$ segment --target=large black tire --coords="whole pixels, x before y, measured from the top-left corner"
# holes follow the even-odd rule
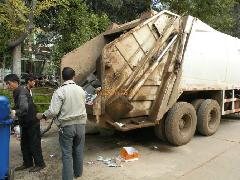
[[[184,102],[178,102],[170,109],[167,115],[167,116],[165,124],[165,130],[167,139],[171,144],[179,146],[179,145],[183,145],[189,142],[194,135],[196,129],[197,119],[196,112],[194,108],[191,104]]]
[[[165,130],[165,118],[164,118],[160,120],[159,124],[154,127],[154,131],[157,138],[164,142],[168,141],[167,140]]]
[[[216,100],[208,99],[204,101],[199,108],[199,110],[197,114],[198,121],[197,124],[197,129],[200,134],[207,136],[209,136],[215,133],[219,127],[220,123],[221,115],[220,107],[217,101]]]
[[[195,109],[197,114],[198,111],[200,106],[204,100],[205,99],[196,99],[191,102],[191,103]]]

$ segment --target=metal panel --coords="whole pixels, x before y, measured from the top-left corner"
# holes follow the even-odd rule
[[[134,100],[155,100],[158,87],[159,86],[142,86],[137,93],[133,99]]]
[[[124,118],[131,117],[144,116],[149,114],[150,106],[151,108],[152,101],[134,101],[130,103],[134,106],[133,107],[132,111],[131,111],[125,116],[124,117]]]
[[[200,90],[207,89],[224,89],[235,88],[240,87],[240,79],[235,75],[239,72],[238,67],[240,67],[240,54],[238,50],[240,47],[240,40],[219,32],[199,20],[196,20],[193,25],[193,28],[189,38],[186,51],[184,56],[183,73],[181,84],[181,89],[189,89],[193,90],[196,89]]]
[[[151,30],[150,30],[148,26],[144,26],[144,27],[133,33],[136,39],[139,43],[144,52],[148,52],[151,48],[152,49],[156,42],[156,39],[155,39],[153,34]]]

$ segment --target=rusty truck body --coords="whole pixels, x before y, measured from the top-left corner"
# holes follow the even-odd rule
[[[92,106],[87,105],[88,118],[102,127],[113,128],[122,131],[128,131],[134,129],[153,126],[157,137],[162,140],[166,140],[175,145],[183,145],[190,141],[196,130],[203,135],[208,136],[216,132],[220,123],[221,115],[235,113],[240,111],[240,78],[238,78],[238,67],[240,67],[240,40],[215,30],[198,19],[191,16],[180,16],[168,11],[162,12],[124,24],[103,33],[63,57],[61,64],[62,68],[68,66],[76,70],[76,82],[81,85],[91,85],[91,80],[87,81],[90,74],[94,75],[102,85],[97,90],[97,96]]]

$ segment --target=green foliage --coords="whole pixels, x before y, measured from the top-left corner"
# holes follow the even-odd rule
[[[139,1],[133,0],[100,0],[102,1],[96,0],[87,0],[86,2],[89,8],[90,7],[94,12],[99,13],[106,13],[111,20],[113,22],[120,23],[124,23],[135,19],[138,18],[141,13],[145,11],[150,9],[151,4],[151,0],[137,0]]]
[[[235,25],[235,20],[234,20],[232,11],[236,3],[236,0],[200,0],[202,1],[196,0],[162,0],[162,2],[166,3],[169,7],[170,10],[175,12],[179,14],[191,15],[200,19],[214,28],[223,32],[230,34],[232,34],[234,25]]]
[[[33,89],[33,100],[36,105],[36,108],[37,112],[43,112],[48,109],[50,101],[51,101],[51,96],[50,94],[54,92],[53,91],[52,89],[40,88],[35,88],[37,89]],[[5,89],[0,89],[0,95],[8,97],[11,103],[11,106],[13,109],[14,105],[13,98],[12,93],[13,92]],[[37,95],[39,94],[48,94],[50,95]],[[37,104],[40,103],[42,104]]]
[[[36,105],[36,108],[37,112],[43,112],[48,109],[51,99],[53,91],[53,89],[49,88],[35,88],[32,90],[33,94],[33,100]]]
[[[108,26],[110,22],[106,14],[102,13],[100,14],[96,14],[87,7],[85,3],[80,0],[69,0],[69,4],[68,8],[60,7],[54,9],[50,9],[50,11],[46,12],[42,18],[45,17],[45,22],[40,22],[46,29],[50,29],[55,36],[53,37],[54,41],[53,54],[53,60],[61,60],[62,56],[71,51],[92,38],[104,31]],[[53,24],[50,22],[55,22]],[[51,25],[49,26],[49,22]]]
[[[196,17],[200,19],[214,28],[221,31],[229,34],[233,34],[234,30],[234,26],[236,29],[236,18],[234,18],[234,15],[240,14],[239,11],[233,14],[233,9],[237,1],[239,4],[239,0],[159,0],[159,3],[161,3],[167,7],[167,9],[181,15],[191,15]],[[148,10],[151,4],[152,0],[138,0],[140,1],[132,0],[100,0],[102,1],[94,0],[87,0],[87,5],[97,13],[105,12],[113,22],[123,23],[137,18],[141,12]]]
[[[5,96],[8,97],[11,103],[12,108],[13,106],[13,102],[12,91],[11,91],[4,89],[0,89],[0,94],[1,96]]]
[[[14,41],[23,35],[24,33],[29,34],[33,27],[34,28],[38,28],[34,22],[34,18],[35,18],[41,15],[43,11],[56,6],[61,6],[66,7],[67,3],[67,0],[30,0],[32,1],[24,0],[9,0],[2,2],[1,0],[0,5],[0,40],[1,38],[0,45],[0,56],[2,56],[7,53],[8,45],[9,41]]]
[[[240,0],[238,0],[234,8],[233,12],[234,18],[236,22],[234,27],[233,29],[233,33],[236,37],[240,38]]]

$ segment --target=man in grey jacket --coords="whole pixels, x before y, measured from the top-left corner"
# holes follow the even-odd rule
[[[62,177],[63,180],[72,180],[74,175],[75,178],[82,176],[83,168],[83,153],[85,138],[85,126],[87,118],[86,110],[85,105],[85,92],[80,86],[76,85],[73,79],[75,75],[75,71],[71,68],[65,67],[62,72],[62,77],[64,81],[63,85],[55,91],[52,97],[51,103],[48,110],[43,113],[42,115],[38,115],[38,119],[44,119],[56,117],[55,122],[59,128],[59,140],[61,148],[62,154],[62,160],[63,164]]]

